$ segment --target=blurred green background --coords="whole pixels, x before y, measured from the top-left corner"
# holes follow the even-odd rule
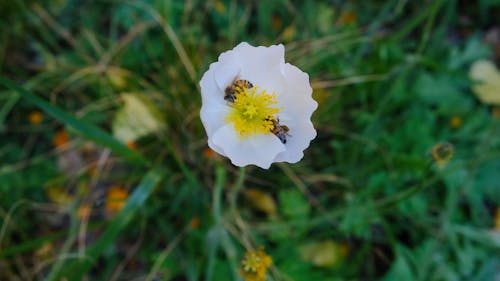
[[[262,247],[273,261],[266,280],[500,280],[500,73],[494,64],[500,63],[500,0],[461,1],[455,0],[322,1],[150,0],[139,1],[95,0],[0,1],[0,280],[242,280],[238,273],[245,251]],[[287,60],[309,74],[319,108],[312,116],[318,135],[298,164],[274,164],[268,171],[251,166],[240,170],[207,148],[205,132],[199,119],[200,99],[198,81],[218,55],[243,41],[256,46],[284,43]]]

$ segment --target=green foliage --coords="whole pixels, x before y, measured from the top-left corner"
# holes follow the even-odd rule
[[[307,1],[96,1],[50,0],[42,1],[5,1],[0,4],[0,253],[0,280],[85,280],[237,280],[240,261],[246,250],[262,247],[274,261],[267,280],[493,280],[498,277],[500,241],[498,216],[500,205],[500,123],[498,107],[482,103],[473,90],[477,83],[469,78],[471,65],[483,59],[498,63],[498,52],[483,40],[500,13],[499,1]],[[319,107],[312,117],[318,134],[299,164],[273,165],[268,171],[250,167],[238,172],[227,160],[215,157],[206,151],[206,136],[199,118],[200,99],[198,80],[221,52],[232,48],[242,40],[255,45],[285,44],[286,60],[309,73]],[[120,211],[112,212],[108,205],[112,185],[130,192]],[[441,164],[432,148],[445,141],[454,147],[453,159]],[[274,208],[271,216],[256,202],[247,205],[249,189],[255,189]],[[47,190],[52,187],[61,192],[71,203],[54,202]],[[69,138],[56,146],[55,135],[64,130]],[[43,119],[33,123],[30,115],[41,111]],[[134,93],[134,98],[122,100],[123,93]]]
[[[281,191],[279,195],[280,201],[281,209],[284,216],[289,219],[307,219],[311,211],[311,207],[309,203],[304,199],[304,195],[298,190],[294,189],[292,190],[285,190]]]

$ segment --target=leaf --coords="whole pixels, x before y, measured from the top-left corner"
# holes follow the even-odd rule
[[[304,219],[309,215],[311,207],[308,201],[306,200],[301,192],[295,189],[290,190],[285,190],[280,192],[279,197],[280,204],[282,212],[287,218],[294,219]]]
[[[252,206],[254,208],[265,213],[269,217],[274,217],[276,214],[276,204],[273,198],[270,194],[257,189],[250,188],[245,191],[245,196],[246,198]]]
[[[124,101],[124,107],[116,113],[112,126],[113,130],[113,135],[118,139],[124,143],[128,143],[146,135],[162,130],[165,126],[165,120],[161,113],[155,105],[143,95],[134,93],[126,93],[121,95],[121,96]]]
[[[308,243],[299,247],[300,255],[302,259],[311,263],[319,267],[333,267],[339,264],[344,258],[347,254],[348,250],[347,245],[339,244],[332,240],[327,240],[325,241]]]
[[[466,44],[462,49],[458,47],[453,48],[450,52],[450,55],[448,65],[451,69],[458,70],[464,69],[466,65],[467,65],[477,60],[490,56],[491,54],[490,48],[477,36],[473,36]]]
[[[472,89],[475,94],[482,103],[492,105],[500,105],[500,73],[496,67],[491,61],[485,60],[479,60],[474,63],[471,67],[470,71],[469,76],[472,80],[479,82],[473,86]]]
[[[410,263],[406,257],[402,254],[401,255],[401,251],[397,251],[397,255],[395,260],[393,262],[389,271],[388,272],[381,280],[387,281],[398,280],[406,280],[410,281],[415,280],[415,275],[411,268]]]
[[[453,77],[448,75],[440,74],[423,73],[416,78],[415,90],[420,99],[427,104],[433,106],[437,106],[440,113],[450,114],[465,113],[471,111],[471,99],[461,91]]]
[[[451,229],[456,232],[473,241],[484,244],[490,247],[495,249],[500,250],[500,232],[481,229],[476,228],[465,225],[454,225]]]
[[[50,185],[45,188],[45,190],[46,196],[53,202],[61,205],[65,205],[70,203],[74,201],[74,197],[68,193],[65,189],[59,186]]]
[[[89,138],[97,143],[107,147],[117,154],[147,165],[148,161],[135,151],[128,148],[124,145],[99,128],[76,118],[76,117],[65,111],[49,103],[39,96],[33,94],[24,88],[5,78],[0,75],[0,83],[4,85],[8,88],[17,92],[24,98],[39,107],[45,112],[66,125],[70,127],[85,137]]]
[[[476,193],[490,199],[494,204],[500,205],[500,182],[498,179],[498,173],[500,170],[500,159],[491,159],[480,164],[475,172],[474,181],[470,190],[471,193]]]
[[[130,196],[125,206],[118,214],[108,227],[94,244],[88,247],[83,259],[71,263],[66,266],[65,276],[70,276],[69,280],[81,280],[85,273],[90,270],[92,266],[106,249],[115,242],[117,237],[130,222],[136,213],[143,207],[146,200],[151,194],[159,182],[164,176],[160,170],[152,170],[144,176],[141,182]],[[61,278],[57,279],[54,280],[61,280]]]

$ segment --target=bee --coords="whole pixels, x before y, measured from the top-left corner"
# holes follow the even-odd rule
[[[288,126],[284,125],[282,125],[279,123],[279,119],[273,119],[275,118],[271,119],[271,120],[273,124],[273,128],[271,131],[272,133],[278,137],[280,141],[284,144],[287,142],[287,137],[291,135],[288,134],[289,130]]]
[[[253,87],[253,85],[250,81],[241,79],[235,79],[230,85],[226,87],[225,91],[224,100],[228,101],[229,102],[234,103],[235,99],[236,99],[236,95],[244,91],[244,88],[249,89]]]

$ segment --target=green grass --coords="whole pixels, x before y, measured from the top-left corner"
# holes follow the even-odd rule
[[[500,231],[495,229],[495,214],[500,207],[500,119],[494,115],[495,107],[481,104],[472,91],[468,73],[471,64],[480,59],[498,60],[491,46],[482,39],[500,13],[499,1],[370,1],[137,1],[15,0],[0,5],[0,280],[238,280],[239,263],[247,249],[262,247],[274,261],[266,280],[497,280],[500,263]],[[218,55],[242,41],[255,45],[285,44],[286,60],[309,74],[319,106],[312,119],[318,134],[298,164],[274,164],[267,171],[252,166],[239,170],[226,159],[205,156],[207,137],[198,116],[201,103],[198,81]],[[144,99],[164,129],[137,139],[135,150],[112,134],[116,117],[125,108],[122,93],[132,93]],[[122,186],[131,194],[119,214],[107,211],[107,194],[112,186]],[[454,157],[442,167],[432,159],[432,148],[445,142],[453,145]],[[53,137],[63,128],[71,139],[66,146],[54,148]],[[29,123],[29,115],[37,110],[44,115],[40,124]],[[88,219],[81,215],[83,205],[92,209]],[[452,118],[462,121],[456,126],[450,126]]]

